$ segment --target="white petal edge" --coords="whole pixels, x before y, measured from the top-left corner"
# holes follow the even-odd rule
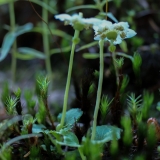
[[[70,20],[71,18],[71,16],[67,14],[58,14],[60,15],[55,15],[55,18],[61,20],[62,21],[66,20]]]
[[[136,35],[137,34],[134,30],[130,29],[127,30],[127,34],[126,38],[130,38]]]

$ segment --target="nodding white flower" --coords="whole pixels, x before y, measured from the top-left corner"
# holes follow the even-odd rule
[[[65,25],[69,25],[73,26],[74,29],[77,30],[81,31],[82,30],[85,28],[86,29],[90,28],[94,25],[96,25],[100,23],[101,21],[100,19],[94,18],[82,18],[82,14],[75,14],[71,16],[67,14],[58,14],[60,15],[56,15],[55,18],[61,20],[62,22],[63,20]]]
[[[94,25],[93,28],[95,32],[95,36],[94,39],[96,40],[100,40],[102,39],[110,42],[114,44],[119,44],[121,43],[123,39],[130,38],[136,35],[136,32],[134,30],[130,29],[129,30],[129,26],[128,22],[121,22],[112,24],[112,22],[104,20],[102,21],[98,25]]]

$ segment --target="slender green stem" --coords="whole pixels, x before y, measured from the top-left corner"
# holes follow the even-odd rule
[[[81,151],[81,147],[79,147],[78,150],[80,154],[82,160],[86,160],[86,157],[84,155],[82,149]]]
[[[11,65],[12,77],[13,83],[15,81],[16,73],[16,64],[17,66],[16,52],[17,48],[16,39],[13,44],[12,51],[12,60]],[[15,29],[15,20],[14,5],[14,1],[10,1],[12,2],[9,2],[9,7],[10,21],[10,25],[11,27],[10,26],[11,30],[9,31],[14,31]]]
[[[100,66],[99,77],[98,88],[97,95],[96,104],[94,112],[93,123],[92,131],[91,140],[94,140],[95,138],[96,132],[97,118],[99,109],[101,96],[102,88],[103,79],[104,65],[104,57],[103,52],[104,44],[104,40],[100,40],[99,42],[100,52]]]
[[[58,131],[63,128],[64,123],[65,119],[65,117],[67,109],[68,97],[70,85],[71,80],[71,76],[73,63],[75,48],[77,43],[78,43],[79,37],[79,31],[77,30],[75,30],[74,36],[72,44],[70,59],[69,64],[68,74],[67,79],[65,91],[64,98],[64,100],[62,114],[61,121],[59,125],[57,126],[56,130]]]
[[[49,49],[50,51],[49,40],[49,35],[45,33],[45,29],[46,30],[48,29],[46,24],[44,22],[43,24],[43,30],[44,28],[43,35],[43,42],[44,52],[46,56],[45,62],[47,73],[50,79],[51,78],[52,80],[52,73],[51,64],[50,57],[50,53]],[[48,22],[48,11],[47,9],[43,7],[42,13],[42,17],[47,24]],[[44,0],[44,3],[48,5],[48,0]]]
[[[124,53],[118,52],[117,52],[114,54],[128,58],[132,61],[133,61],[133,57]]]
[[[106,13],[108,13],[108,0],[106,0]],[[106,21],[107,19],[107,14],[106,16]]]
[[[61,141],[59,140],[61,140],[61,138],[57,138],[57,136],[55,141],[55,139],[54,140],[51,134],[48,134],[48,136],[53,144],[54,144],[56,148],[58,153],[61,154],[63,154],[62,148],[61,148],[60,144],[57,143],[56,140]]]
[[[112,58],[115,71],[116,77],[116,83],[118,87],[119,83],[119,78],[118,69],[116,65],[115,58],[116,60],[116,53],[114,52],[112,52]]]

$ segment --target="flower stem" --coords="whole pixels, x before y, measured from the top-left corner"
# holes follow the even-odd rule
[[[132,61],[133,61],[133,57],[124,53],[118,52],[117,52],[114,54],[121,56],[122,56],[131,60]]]
[[[13,44],[12,51],[12,60],[11,65],[12,77],[13,83],[15,81],[16,73],[16,66],[17,62],[16,55],[17,46],[16,39]],[[14,5],[14,1],[10,1],[9,3],[9,7],[10,21],[10,27],[11,25],[10,29],[11,27],[10,31],[14,31],[15,29],[15,20]]]
[[[108,0],[106,0],[106,13],[108,13]],[[106,16],[106,21],[107,19],[107,14]]]
[[[101,96],[102,88],[103,79],[104,65],[104,59],[103,50],[104,44],[104,40],[100,40],[99,42],[100,52],[100,70],[99,77],[98,88],[97,95],[96,104],[94,112],[93,123],[92,131],[91,140],[94,140],[95,138],[96,132],[97,118],[99,109]]]
[[[70,57],[69,66],[67,79],[65,91],[64,98],[64,100],[62,114],[61,121],[59,125],[57,126],[56,130],[58,131],[63,128],[64,123],[67,109],[68,97],[70,85],[71,77],[72,69],[73,65],[74,53],[76,45],[78,42],[77,40],[79,39],[79,31],[77,30],[75,30],[74,37],[72,43],[71,53]]]
[[[44,52],[46,56],[45,62],[47,73],[49,77],[52,81],[52,73],[51,64],[50,57],[50,53],[49,48],[50,50],[49,43],[49,38],[48,34],[44,33],[46,32],[44,31],[48,29],[45,23],[43,23],[43,30],[44,28],[43,36],[43,40]],[[42,17],[47,24],[48,24],[48,10],[43,7],[42,13]],[[44,3],[47,4],[48,4],[48,0],[44,0]]]
[[[118,87],[119,83],[119,78],[118,69],[116,65],[115,58],[116,60],[116,53],[114,52],[112,52],[112,58],[115,71],[116,77],[116,83]]]

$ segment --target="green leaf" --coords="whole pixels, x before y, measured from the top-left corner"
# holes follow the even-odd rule
[[[68,47],[64,47],[60,49],[60,48],[51,49],[50,52],[51,56],[53,54],[60,53],[69,52],[71,50],[71,46],[66,46]]]
[[[105,146],[101,143],[94,143],[96,142],[92,140],[88,137],[83,137],[82,139],[82,143],[81,147],[78,148],[80,153],[82,153],[82,156],[87,155],[87,160],[98,160],[102,159],[100,157],[100,155],[103,151],[103,146]]]
[[[28,23],[22,26],[17,26],[15,32],[16,36],[18,36],[25,33],[29,31],[33,28],[33,24],[32,23]]]
[[[144,119],[150,118],[149,117],[149,113],[151,109],[150,109],[153,103],[154,99],[154,94],[152,93],[147,92],[149,91],[144,91],[143,96],[143,102],[142,107],[143,105],[142,110],[142,114]]]
[[[110,105],[114,99],[115,98],[111,99],[108,99],[110,98],[106,95],[107,96],[103,95],[101,99],[100,108],[100,109],[102,116],[103,120],[104,119],[108,113],[110,109]]]
[[[137,76],[140,74],[140,70],[142,62],[142,59],[139,53],[135,52],[133,58],[132,64],[134,72]]]
[[[36,57],[31,56],[33,55],[22,54],[18,52],[16,52],[15,56],[17,59],[24,60],[31,60],[35,58]]]
[[[94,41],[90,43],[82,46],[75,51],[77,52],[84,49],[89,48],[98,44],[98,41]]]
[[[0,60],[1,62],[4,58],[5,60],[5,58],[9,52],[10,49],[12,45],[16,38],[16,37],[15,33],[11,32],[8,32],[5,36],[3,41],[0,55]]]
[[[65,126],[67,126],[67,128],[71,128],[74,123],[82,116],[83,112],[78,108],[72,108],[74,109],[70,109],[70,110],[66,112],[65,122]],[[59,121],[61,118],[62,114],[59,114],[58,117]]]
[[[113,126],[107,125],[103,125],[101,126],[97,126],[96,129],[96,133],[95,140],[93,140],[97,143],[103,143],[108,142],[112,140],[113,140],[113,133],[115,134],[116,138],[116,139],[120,139],[120,134],[122,130],[120,128]]]
[[[4,4],[14,1],[12,0],[0,0],[0,5],[4,5]]]
[[[120,89],[120,93],[124,93],[124,91],[126,88],[129,82],[129,77],[126,75],[124,75],[122,82],[122,84]]]
[[[48,5],[44,2],[40,0],[30,0],[30,1],[35,3],[39,5],[43,8],[47,9],[50,13],[55,14],[57,13],[57,11],[53,9],[53,7],[49,5]]]
[[[22,34],[27,32],[32,29],[33,26],[32,23],[29,23],[25,24],[26,25],[16,27],[16,30],[13,32],[9,32],[5,35],[2,45],[0,56],[0,60],[1,62],[4,58],[5,60],[5,58],[9,52],[9,51],[15,40],[17,36],[21,35]]]
[[[68,34],[67,33],[57,29],[51,29],[52,34],[58,36],[63,37],[67,40],[71,41],[71,39],[72,37]],[[50,31],[47,29],[45,29],[41,27],[35,27],[31,30],[29,31],[34,32],[42,33],[49,34],[50,34]]]
[[[18,48],[18,51],[23,54],[31,55],[33,60],[34,57],[35,58],[45,59],[45,57],[44,53],[41,52],[31,48],[25,47],[20,47],[22,48]]]
[[[97,53],[84,53],[83,56],[83,58],[88,59],[95,59],[99,58],[99,54]],[[111,57],[111,54],[107,53],[103,55],[105,56],[103,57]]]
[[[79,5],[81,6],[77,6],[67,9],[66,12],[69,12],[74,10],[83,9],[98,9],[96,5]]]
[[[119,45],[123,52],[128,52],[127,44],[126,41],[123,40],[122,43],[119,44]]]
[[[69,129],[62,129],[58,132],[63,136],[63,142],[57,141],[56,142],[61,145],[64,145],[72,147],[79,147],[80,146],[79,143],[78,139],[74,133],[70,131],[67,130]]]
[[[78,150],[79,149],[74,149],[76,150],[70,151],[65,152],[65,160],[82,160],[82,158],[81,158],[79,153]]]
[[[33,124],[32,129],[32,133],[41,133],[42,132],[43,134],[44,130],[45,129],[47,128],[43,125],[41,124]]]
[[[48,134],[52,134],[56,139],[60,139],[60,138],[61,135],[59,131],[51,130],[45,130],[44,134],[45,133]]]
[[[22,120],[22,117],[20,116],[15,116],[9,120],[7,119],[0,123],[0,135],[2,135],[3,131],[10,127],[11,126],[17,123],[17,122]]]
[[[83,56],[83,58],[88,59],[95,59],[99,58],[99,54],[97,53],[91,53],[93,54],[89,53],[84,53]]]

